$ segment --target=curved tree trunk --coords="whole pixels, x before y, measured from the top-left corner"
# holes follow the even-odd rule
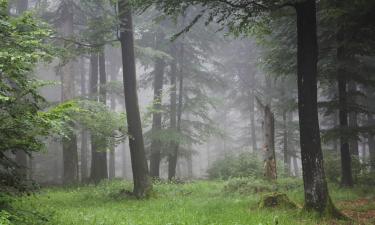
[[[139,109],[137,92],[136,73],[134,49],[134,44],[133,29],[131,8],[128,0],[120,0],[119,3],[120,31],[121,29],[120,38],[122,51],[123,75],[125,101],[127,116],[130,149],[133,174],[134,187],[133,192],[137,198],[143,198],[148,196],[153,188],[149,174],[147,161],[144,146],[140,114]]]

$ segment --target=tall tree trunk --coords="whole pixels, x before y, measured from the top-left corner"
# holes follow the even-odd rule
[[[155,59],[154,80],[154,97],[153,102],[154,110],[153,114],[152,133],[153,139],[152,137],[151,147],[150,170],[150,175],[154,178],[159,178],[160,174],[159,175],[161,156],[161,151],[162,143],[160,140],[160,134],[162,127],[162,115],[161,111],[162,103],[162,95],[164,76],[165,64],[164,59],[160,58]],[[157,42],[160,43],[164,40],[164,36],[160,31],[157,35]]]
[[[88,177],[88,167],[87,163],[88,155],[87,157],[88,149],[88,135],[87,131],[83,128],[81,131],[81,169],[80,167],[81,173],[81,179],[82,181],[86,181]],[[85,98],[87,94],[86,81],[86,76],[85,69],[84,64],[85,66],[85,61],[83,57],[81,59],[81,72],[80,70],[81,78],[81,98]]]
[[[178,72],[179,76],[179,85],[178,106],[177,103],[177,90],[176,86],[177,84],[176,79],[177,79],[176,75],[171,74],[173,81],[175,89],[171,91],[171,120],[170,129],[175,130],[179,133],[181,132],[181,121],[183,101],[184,78],[183,74],[184,60],[184,47],[182,43],[179,56],[179,64],[180,68]],[[172,151],[168,157],[168,179],[171,180],[175,178],[176,174],[176,169],[178,157],[179,144],[175,142],[172,146]],[[172,68],[172,72],[175,71],[177,75],[177,67]],[[177,58],[177,54],[173,56]],[[177,64],[175,62],[172,66]],[[177,117],[177,122],[176,120]]]
[[[63,176],[63,182],[66,184],[73,183],[77,182],[78,178],[78,161],[77,140],[76,135],[72,130],[67,136],[67,138],[63,138],[62,144],[63,146],[63,163],[64,167]],[[75,74],[73,61],[69,61],[61,68],[62,98],[62,102],[70,100],[74,98],[74,74]],[[65,36],[69,37],[73,35],[73,7],[70,1],[64,1],[62,9],[62,15],[64,15],[62,19],[62,32]]]
[[[250,123],[251,135],[252,151],[255,152],[256,152],[257,148],[256,134],[255,115],[255,92],[253,88],[250,92]]]
[[[119,0],[119,5],[120,29],[121,27],[120,39],[122,51],[123,74],[125,101],[127,116],[129,139],[129,145],[131,154],[131,158],[133,174],[134,187],[133,192],[136,197],[139,198],[147,197],[152,190],[152,183],[149,174],[147,161],[144,146],[140,114],[139,109],[137,92],[136,73],[134,49],[134,44],[133,29],[131,8],[128,0]]]
[[[307,0],[302,2],[296,3],[298,43],[298,52],[297,56],[298,66],[298,101],[299,115],[300,135],[301,153],[304,185],[305,205],[305,209],[316,211],[320,213],[328,212],[334,208],[329,195],[328,188],[325,175],[320,135],[317,102],[317,71],[318,53],[317,34],[316,11],[316,4],[315,0]]]
[[[283,146],[284,170],[285,175],[289,176],[290,174],[290,155],[288,151],[289,137],[287,123],[287,113],[285,109],[283,112]]]
[[[91,177],[91,180],[97,183],[104,179],[108,179],[107,156],[107,151],[106,147],[102,138],[96,136],[92,134],[92,139],[94,147],[92,151]],[[106,105],[106,89],[105,87],[106,83],[106,79],[105,60],[104,49],[99,53],[99,57],[95,56],[95,62],[98,58],[99,66],[99,84],[100,82],[99,89],[99,101],[105,105]],[[94,89],[98,91],[98,88]]]
[[[352,174],[351,167],[351,155],[349,149],[349,145],[347,135],[345,132],[348,128],[347,105],[346,83],[346,79],[344,75],[339,73],[338,77],[339,95],[339,99],[340,111],[339,110],[340,117],[340,141],[341,147],[340,145],[341,159],[341,172],[342,170],[341,179],[341,185],[349,187],[353,186]]]
[[[116,169],[115,155],[116,151],[115,153],[116,148],[112,146],[109,152],[109,178],[111,179],[115,178],[116,174],[115,167]],[[114,95],[112,93],[111,100],[111,104],[110,106],[112,111],[115,111],[116,109],[116,99]],[[114,75],[111,80],[112,81],[114,81]]]
[[[271,110],[271,104],[272,98],[270,95],[266,95],[266,103],[264,106],[258,98],[257,101],[259,106],[262,110],[264,119],[262,124],[263,132],[263,139],[264,143],[263,147],[264,155],[264,175],[267,179],[272,180],[276,180],[277,178],[276,162],[275,147],[275,122],[274,115]],[[270,77],[266,77],[266,89],[272,89],[272,81]]]
[[[353,186],[352,170],[351,165],[351,156],[349,148],[349,143],[347,131],[348,129],[348,116],[347,107],[348,103],[347,92],[347,75],[345,70],[342,65],[345,61],[346,55],[344,47],[339,47],[337,51],[337,55],[339,63],[337,70],[338,89],[339,101],[339,111],[340,133],[340,141],[341,147],[340,145],[341,161],[341,185],[344,186],[349,187]],[[343,33],[339,31],[338,38],[338,42],[341,43]]]
[[[349,97],[349,105],[352,106],[355,104],[356,104],[356,100],[355,93],[357,91],[356,84],[354,81],[349,81],[348,86],[348,93],[353,96]],[[357,159],[359,156],[359,151],[358,142],[356,138],[352,138],[349,143],[349,147],[351,155],[356,157]],[[353,129],[354,127],[354,129],[358,128],[357,113],[352,111],[350,112],[349,113],[349,127]]]
[[[375,119],[373,113],[374,108],[373,105],[374,102],[369,99],[372,99],[374,96],[374,89],[369,87],[366,88],[367,104],[367,110],[369,111],[367,115],[367,124],[370,126],[374,126],[375,124]],[[368,140],[369,156],[370,170],[373,172],[375,172],[375,138],[372,132],[369,132],[367,135]]]

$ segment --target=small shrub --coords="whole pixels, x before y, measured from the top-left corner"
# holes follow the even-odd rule
[[[271,183],[264,180],[251,178],[235,178],[230,180],[229,180],[225,186],[224,187],[224,192],[230,193],[249,194],[253,194],[255,193],[266,192],[274,191],[278,188],[273,184],[271,184]]]
[[[207,171],[210,179],[222,179],[226,180],[230,178],[237,177],[254,177],[259,178],[263,176],[263,163],[256,154],[248,153],[244,153],[234,156],[228,156],[222,159],[215,161],[210,167]]]

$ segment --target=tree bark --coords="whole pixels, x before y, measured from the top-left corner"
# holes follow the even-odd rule
[[[77,140],[75,132],[70,132],[67,136],[67,138],[63,138],[62,142],[63,148],[63,163],[64,167],[63,176],[63,181],[65,184],[74,183],[78,181],[78,163]],[[63,102],[73,99],[75,91],[74,88],[74,74],[75,74],[73,61],[68,61],[61,69],[62,101]],[[73,35],[73,9],[72,4],[68,1],[64,1],[62,8],[62,15],[64,15],[62,19],[62,31],[61,31],[64,35],[69,37]]]
[[[154,110],[153,114],[152,133],[153,136],[151,144],[150,172],[150,175],[154,178],[159,178],[160,174],[159,175],[161,156],[161,151],[162,143],[159,139],[159,134],[162,128],[162,115],[161,111],[162,103],[162,95],[164,76],[165,64],[164,59],[160,58],[155,59],[154,80],[154,97],[153,102]],[[157,43],[161,43],[164,39],[164,35],[160,31],[157,35]],[[155,138],[156,135],[158,138]]]
[[[183,101],[184,78],[183,74],[184,60],[184,47],[182,43],[179,56],[179,65],[180,67],[178,72],[179,76],[178,75],[179,81],[179,86],[178,105],[177,102],[177,89],[171,91],[171,117],[170,126],[171,130],[176,130],[179,134],[181,131],[181,121]],[[178,157],[179,143],[172,143],[172,147],[171,152],[168,157],[168,179],[171,180],[175,178],[176,174],[176,169]],[[177,83],[176,81],[177,79],[176,75],[172,75],[171,81],[173,78],[174,87],[176,87]],[[177,73],[176,67],[171,70]],[[177,57],[177,54],[173,56]],[[177,64],[175,62],[173,66]],[[176,120],[177,117],[177,122]]]
[[[334,208],[329,196],[328,187],[326,182],[321,144],[319,125],[317,101],[317,71],[318,53],[317,34],[316,11],[316,5],[315,0],[307,0],[302,2],[296,3],[298,43],[297,59],[298,63],[298,102],[299,114],[300,136],[301,153],[303,174],[305,202],[305,209],[312,210],[322,213]]]
[[[347,131],[348,129],[348,114],[347,107],[348,103],[347,92],[347,75],[345,70],[342,65],[345,61],[346,57],[345,48],[342,46],[337,49],[337,56],[339,63],[337,70],[338,89],[339,103],[339,111],[340,133],[340,141],[341,147],[340,145],[341,161],[341,185],[347,187],[353,186],[353,182],[351,164],[351,156],[349,148],[349,143]],[[343,38],[342,36],[343,34],[340,30],[337,36],[338,36],[338,42],[341,43]]]
[[[152,190],[152,183],[149,174],[147,161],[144,147],[144,143],[142,131],[141,121],[138,103],[136,76],[133,29],[131,8],[128,0],[120,0],[119,3],[120,35],[120,39],[122,51],[123,75],[125,101],[127,116],[129,139],[129,147],[130,147],[133,176],[134,185],[133,194],[138,198],[143,198],[148,196]]]

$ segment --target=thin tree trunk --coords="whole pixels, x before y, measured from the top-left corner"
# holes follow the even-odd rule
[[[303,174],[305,201],[305,209],[312,210],[323,213],[335,208],[334,207],[329,195],[328,188],[325,176],[322,150],[321,146],[317,100],[317,71],[318,53],[317,34],[316,11],[316,4],[315,0],[307,0],[302,2],[296,3],[298,43],[298,52],[297,56],[298,66],[298,101],[299,115],[300,135],[301,153]]]
[[[189,153],[187,157],[187,166],[188,178],[191,179],[192,179],[194,175],[193,172],[193,157],[191,153]]]
[[[255,152],[256,152],[257,148],[256,134],[255,115],[255,93],[253,88],[250,92],[250,125],[251,133],[252,151]]]
[[[119,3],[120,31],[121,29],[120,38],[122,51],[123,73],[124,90],[128,127],[128,132],[130,136],[129,141],[133,174],[134,187],[133,192],[137,198],[143,198],[148,196],[152,190],[152,183],[149,174],[148,167],[144,145],[140,115],[138,102],[136,78],[136,73],[134,49],[134,44],[133,29],[131,8],[128,0],[120,0]]]
[[[116,148],[112,146],[109,152],[109,178],[111,179],[115,178],[116,174],[115,167],[116,169],[116,164],[115,160],[116,150],[115,152]],[[116,100],[113,94],[111,97],[111,110],[114,111],[116,110]],[[112,81],[114,80],[112,76]]]
[[[369,156],[370,169],[373,173],[375,170],[375,139],[373,134],[371,133],[368,134],[368,138]],[[371,114],[370,113],[367,117],[368,121],[368,124],[371,126],[375,125],[375,120],[373,115]]]
[[[162,128],[162,115],[161,111],[162,103],[162,95],[164,76],[165,64],[164,59],[160,58],[155,59],[154,80],[154,97],[153,102],[154,110],[153,114],[152,133],[153,139],[152,137],[151,147],[150,170],[150,175],[154,178],[159,178],[160,174],[159,175],[161,156],[161,151],[162,143],[159,137],[159,134]],[[157,35],[157,42],[160,43],[164,40],[164,33],[159,32]]]
[[[359,151],[358,142],[356,138],[352,138],[349,143],[349,147],[351,155],[356,157],[357,159],[359,156]],[[354,129],[358,128],[357,113],[352,111],[350,112],[349,113],[349,127],[353,129],[354,127]],[[356,89],[356,83],[353,81],[349,81],[348,86],[348,93],[351,95],[355,95]],[[350,96],[352,97],[349,97],[349,105],[353,105],[356,104],[356,100],[357,100],[354,96]]]
[[[177,122],[175,114],[176,110],[176,106],[175,102],[177,101],[177,94],[172,94],[176,96],[171,96],[171,107],[171,120],[171,127],[172,131],[174,128],[179,134],[181,131],[181,120],[182,112],[183,100],[184,78],[183,74],[184,60],[184,47],[182,43],[181,46],[179,58],[179,63],[180,69],[178,73],[179,73],[179,93],[178,97],[177,114]],[[176,169],[178,157],[179,144],[175,143],[172,147],[172,151],[168,159],[168,179],[171,180],[175,178],[176,174]],[[178,90],[174,91],[171,91],[176,93],[177,91]],[[174,83],[176,83],[175,80]],[[172,78],[175,79],[177,78]]]
[[[104,179],[108,179],[107,156],[106,146],[103,144],[104,142],[102,139],[92,134],[92,139],[94,142],[95,147],[92,152],[91,176],[91,180],[97,183]],[[107,78],[106,77],[105,60],[104,49],[99,54],[98,60],[99,64],[99,81],[100,85],[99,86],[99,101],[105,105],[106,105],[106,89],[105,87]],[[98,59],[95,57],[95,61]],[[94,86],[92,87],[94,91],[94,87]],[[97,87],[95,90],[98,90]]]
[[[126,141],[124,141],[124,143],[122,145],[122,171],[123,178],[125,179],[127,178],[126,173],[127,169],[126,165],[127,167],[126,160],[126,151],[127,153],[126,145]]]
[[[62,144],[63,146],[63,163],[64,167],[63,176],[63,181],[65,184],[74,183],[78,181],[78,161],[77,140],[76,135],[72,130],[67,136],[67,138],[63,138]],[[73,61],[69,61],[61,68],[62,92],[62,102],[70,100],[74,98],[74,74],[75,74]],[[62,21],[62,33],[68,37],[73,35],[73,9],[72,4],[68,1],[62,3],[63,5],[62,9],[63,9],[62,15],[64,15]]]
[[[98,71],[99,69],[98,54],[96,53],[92,53],[90,59],[90,97],[91,101],[98,101],[98,85],[99,75]],[[100,179],[96,177],[99,172],[97,167],[98,165],[97,161],[96,152],[99,151],[98,143],[97,137],[93,134],[91,134],[91,169],[90,180],[96,182]]]
[[[83,128],[81,131],[81,179],[82,181],[86,181],[88,177],[88,168],[87,161],[88,155],[87,157],[88,149],[88,136],[87,131]],[[85,66],[85,61],[83,57],[81,59],[81,72],[80,70],[81,76],[81,98],[85,98],[87,94],[86,81],[86,76],[85,69],[84,64]]]
[[[348,120],[347,105],[348,101],[347,96],[347,78],[346,71],[339,64],[337,71],[338,86],[339,104],[339,109],[340,131],[340,140],[341,148],[340,146],[341,158],[341,185],[347,187],[353,186],[353,182],[351,164],[351,156],[349,148],[349,144],[348,135],[346,131],[348,130]],[[344,47],[339,47],[337,51],[337,56],[340,64],[344,63],[345,57],[346,56],[345,52]],[[338,40],[340,44],[341,38],[342,32],[339,32]]]
[[[288,135],[287,118],[287,113],[284,109],[283,114],[283,144],[284,168],[284,172],[286,176],[289,176],[290,174],[290,156],[288,152],[289,134]]]

